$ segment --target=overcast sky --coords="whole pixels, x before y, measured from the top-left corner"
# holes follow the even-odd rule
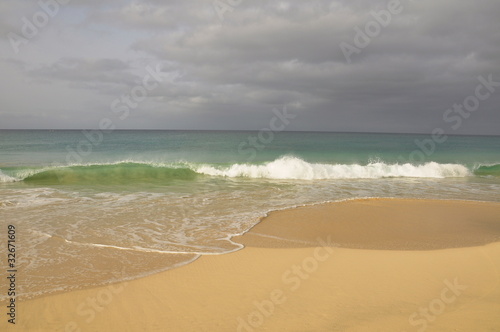
[[[71,0],[54,1],[1,0],[0,5],[0,128],[51,128],[58,129],[97,128],[102,118],[109,118],[119,129],[241,129],[258,130],[269,126],[274,108],[282,110],[285,104],[289,113],[296,115],[286,130],[431,133],[434,128],[442,128],[450,134],[500,134],[500,85],[479,88],[481,101],[475,96],[480,76],[500,83],[500,0],[401,0],[399,4],[376,0],[321,0],[277,1],[269,0],[171,1]],[[467,99],[474,111],[446,112],[456,104],[461,104]],[[377,23],[374,12],[385,22]],[[367,29],[369,34],[361,36],[359,32]]]

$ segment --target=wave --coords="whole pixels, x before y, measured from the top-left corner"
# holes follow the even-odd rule
[[[5,174],[0,169],[0,183],[15,182],[20,180],[16,178]]]
[[[149,163],[123,162],[118,163],[78,165],[66,166],[60,166],[36,169],[13,170],[9,176],[4,173],[0,173],[0,182],[15,182],[22,181],[27,183],[42,184],[48,185],[53,184],[117,184],[144,183],[155,183],[176,180],[192,180],[197,176],[196,172],[186,166],[178,165],[174,167]]]
[[[480,165],[475,168],[474,173],[475,175],[480,176],[489,176],[500,177],[500,164],[493,164],[491,165]]]
[[[366,165],[352,164],[332,164],[310,163],[296,157],[286,156],[262,165],[242,164],[235,164],[225,168],[218,168],[211,166],[203,166],[198,168],[196,172],[214,176],[237,177],[278,179],[312,180],[331,179],[368,179],[390,177],[421,177],[430,178],[463,177],[472,175],[467,167],[460,164],[440,164],[435,162],[431,162],[421,165],[414,165],[409,163],[403,164],[389,164],[382,162],[374,162]]]
[[[182,162],[167,164],[125,161],[114,163],[92,164],[50,167],[34,169],[18,169],[0,170],[0,183],[23,181],[27,183],[40,184],[120,184],[143,183],[165,183],[176,180],[194,180],[199,176],[209,176],[235,178],[306,180],[347,179],[369,179],[394,177],[405,178],[437,178],[483,176],[500,176],[500,164],[484,165],[479,165],[471,170],[467,166],[460,164],[430,162],[418,165],[408,163],[402,164],[392,163],[386,163],[382,161],[372,162],[365,165],[357,164],[339,164],[311,163],[293,156],[283,156],[273,161],[261,164],[234,164],[225,166],[210,164],[201,165]]]

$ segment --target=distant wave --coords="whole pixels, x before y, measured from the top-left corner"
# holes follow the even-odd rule
[[[175,180],[194,180],[198,176],[211,176],[237,178],[239,177],[250,178],[305,180],[343,179],[369,179],[394,177],[405,178],[438,178],[480,176],[500,176],[500,164],[484,165],[478,165],[472,169],[462,164],[444,164],[433,162],[418,165],[407,163],[401,164],[378,161],[364,165],[358,164],[337,164],[311,163],[293,156],[283,156],[273,161],[261,164],[234,164],[225,166],[210,164],[201,165],[182,162],[169,164],[125,161],[113,163],[92,164],[39,168],[12,168],[0,170],[0,183],[15,182],[21,181],[36,184],[126,184],[143,182],[148,183],[164,183]]]

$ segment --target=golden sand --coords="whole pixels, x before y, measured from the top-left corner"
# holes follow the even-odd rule
[[[317,238],[329,236],[340,247],[364,249],[415,250],[429,250],[477,246],[500,241],[500,221],[499,204],[485,202],[395,199],[360,199],[352,201],[346,201],[330,204],[313,205],[273,212],[265,221],[258,224],[242,237],[236,237],[232,239],[247,246],[270,247],[298,247],[317,245]]]
[[[369,199],[305,207],[275,212],[243,236],[234,239],[247,248],[230,254],[205,256],[186,266],[125,283],[53,295],[18,303],[18,319],[15,327],[7,326],[5,317],[0,324],[1,330],[35,331],[378,331],[500,331],[500,220],[500,203],[386,199]]]

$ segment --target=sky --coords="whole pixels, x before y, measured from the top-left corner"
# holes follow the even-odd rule
[[[0,129],[73,129],[96,128],[110,122],[119,129],[261,130],[269,127],[277,113],[288,116],[285,130],[360,132],[431,133],[438,128],[449,134],[500,134],[500,0],[335,0],[276,1],[272,0],[152,0],[148,1],[96,0],[1,0],[0,8]]]

